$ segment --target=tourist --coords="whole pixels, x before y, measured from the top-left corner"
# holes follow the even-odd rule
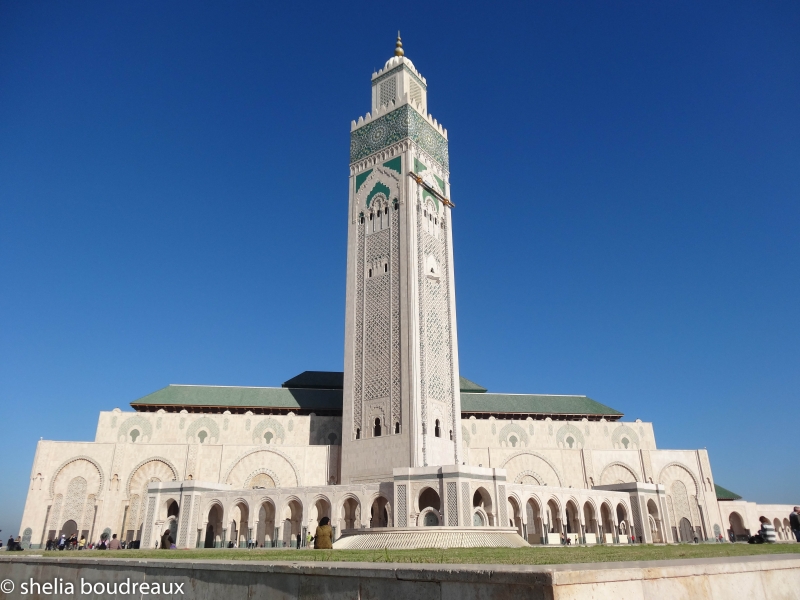
[[[161,538],[161,546],[160,544],[161,549],[170,549],[174,541],[170,534],[170,530],[168,528],[164,533]]]
[[[315,549],[332,549],[332,529],[330,525],[330,519],[327,517],[323,517],[316,528],[314,537],[313,537]]]
[[[764,542],[769,543],[775,543],[777,539],[775,530],[773,526],[767,518],[762,516],[758,519],[761,523],[761,528],[759,533]]]
[[[108,549],[113,550],[120,550],[121,546],[120,542],[117,538],[117,534],[113,534],[112,537],[111,541],[109,542]]]
[[[313,538],[313,537],[310,531],[307,531],[306,538],[306,547],[311,547],[311,542]]]
[[[86,545],[86,541],[85,536],[82,535],[78,543],[78,550],[82,550],[84,549]]]
[[[13,550],[14,545],[14,541],[13,536],[9,536],[7,543],[7,551],[9,551]]]
[[[60,538],[58,543],[58,547],[59,551],[63,551],[65,549],[66,545],[66,538],[65,534],[62,534]]]
[[[296,545],[297,549],[300,549],[301,547],[301,535],[299,532],[296,536]]]
[[[800,542],[800,506],[795,506],[792,513],[790,515],[790,527],[794,535],[797,542]]]

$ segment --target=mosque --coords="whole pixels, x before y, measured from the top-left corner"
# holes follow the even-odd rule
[[[771,518],[781,539],[791,539],[788,520],[791,506],[748,503],[715,483],[707,450],[666,450],[657,448],[653,423],[624,421],[623,414],[586,396],[494,393],[459,375],[447,130],[427,112],[427,81],[404,54],[399,36],[394,55],[371,79],[372,110],[351,125],[344,372],[305,371],[276,387],[170,385],[131,403],[132,411],[101,411],[94,442],[38,442],[21,527],[24,545],[37,548],[62,534],[78,533],[91,541],[114,534],[143,548],[154,546],[164,529],[171,529],[178,548],[265,546],[301,546],[323,516],[332,519],[336,548],[384,548],[518,546],[534,544],[613,544],[682,542],[717,538],[740,539],[757,530],[759,516]]]

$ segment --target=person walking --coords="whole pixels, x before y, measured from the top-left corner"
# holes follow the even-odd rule
[[[789,518],[790,520],[790,527],[794,535],[797,542],[800,542],[800,506],[795,506]]]
[[[330,525],[330,519],[327,517],[323,517],[320,521],[315,531],[314,539],[314,549],[332,549],[332,529]]]
[[[764,543],[775,543],[777,539],[776,534],[774,527],[766,517],[763,516],[758,519],[761,523],[761,528],[759,532]]]

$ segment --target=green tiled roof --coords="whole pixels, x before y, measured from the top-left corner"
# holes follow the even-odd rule
[[[460,392],[479,393],[483,393],[487,392],[487,389],[463,377],[460,377]]]
[[[613,418],[620,418],[623,414],[592,399],[585,396],[568,396],[524,394],[466,393],[461,392],[461,413],[504,413],[602,416]]]
[[[274,409],[335,412],[341,414],[343,405],[342,373],[306,371],[284,383],[282,388],[187,385],[170,385],[135,401],[130,404],[135,410],[154,411],[160,408],[229,409],[240,412],[247,409]],[[461,377],[461,413],[498,414],[527,414],[536,415],[605,417],[611,420],[618,420],[623,414],[585,396],[565,396],[530,394],[502,394],[488,393],[483,387]]]
[[[715,483],[715,490],[716,496],[718,500],[738,500],[742,498],[742,497],[735,493]]]
[[[273,408],[341,411],[343,402],[342,390],[318,389],[298,389],[255,387],[205,386],[189,385],[170,385],[131,403],[134,409],[140,408],[178,406],[206,407],[255,408]]]
[[[282,384],[282,388],[326,389],[343,389],[344,372],[312,371],[304,371],[304,372],[286,381]]]

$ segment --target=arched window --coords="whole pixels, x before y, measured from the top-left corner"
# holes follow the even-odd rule
[[[137,439],[140,435],[140,433],[138,429],[134,429],[130,431],[131,442],[135,443]]]
[[[450,441],[453,441],[453,433],[451,429],[449,432],[449,437]]]
[[[202,430],[198,432],[197,436],[199,440],[200,443],[203,444],[208,435],[207,431]]]
[[[384,214],[388,215],[389,209],[388,211],[388,206],[386,206],[384,210]]]
[[[371,277],[372,277],[372,269],[370,268],[368,272],[368,276]]]
[[[384,266],[384,272],[388,272],[388,263],[385,263]]]
[[[365,221],[363,213],[360,216],[360,224],[364,224]]]
[[[335,433],[331,433],[328,435],[328,439],[330,443],[330,445],[335,445],[338,438],[338,437]]]
[[[380,419],[376,417],[374,424],[374,436],[377,437],[381,436],[381,426]]]
[[[360,428],[357,428],[356,431],[356,439],[360,439]]]
[[[394,432],[395,434],[399,434],[400,432],[400,423],[398,422],[395,423],[395,428]]]
[[[370,216],[370,221],[374,220],[373,219],[373,214],[371,211]]]
[[[441,437],[440,423],[438,419],[435,422],[435,429],[434,431],[435,437]]]
[[[273,433],[268,431],[264,434],[264,438],[266,442],[266,444],[270,444],[272,439],[273,439]]]

